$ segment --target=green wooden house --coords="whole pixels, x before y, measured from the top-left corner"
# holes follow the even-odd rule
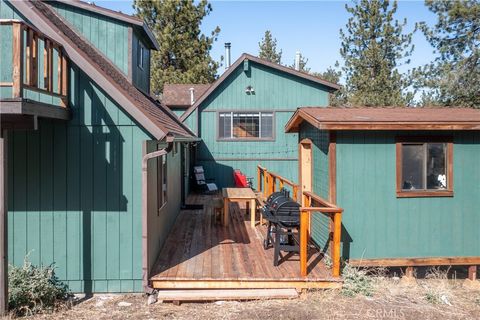
[[[8,262],[20,266],[26,257],[35,265],[55,263],[57,275],[76,292],[136,292],[146,290],[150,270],[179,211],[186,186],[184,177],[188,175],[188,144],[196,140],[192,133],[171,111],[149,96],[150,50],[158,49],[158,44],[144,23],[136,18],[79,1],[0,1],[0,51],[1,175],[1,223],[8,221],[8,239],[2,238],[1,250],[8,249]],[[0,273],[6,273],[6,261],[2,260]],[[7,234],[7,226],[0,224],[3,236]]]
[[[286,177],[295,181],[297,177],[297,135],[285,135],[283,128],[298,106],[316,105],[325,106],[329,105],[329,94],[340,87],[314,76],[243,53],[219,79],[206,89],[197,85],[167,85],[162,101],[180,115],[181,119],[201,140],[196,150],[196,163],[203,166],[209,178],[213,178],[219,187],[233,186],[233,169],[239,169],[249,177],[256,179],[256,166],[261,164],[276,172],[280,172]],[[193,105],[184,111],[181,106],[189,102]]]
[[[480,110],[456,108],[330,108],[299,108],[286,125],[286,132],[298,133],[300,183],[303,191],[311,191],[343,209],[341,247],[343,258],[353,264],[376,266],[472,265],[471,272],[472,276],[480,260],[480,214]],[[329,220],[323,214],[313,214],[311,229],[312,238],[321,246],[329,246]]]

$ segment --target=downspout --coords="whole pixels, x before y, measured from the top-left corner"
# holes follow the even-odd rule
[[[155,291],[149,284],[149,267],[148,244],[148,160],[160,157],[167,154],[171,150],[173,146],[173,142],[174,138],[171,136],[167,136],[166,141],[169,145],[167,147],[150,153],[146,153],[146,143],[144,143],[144,154],[142,158],[142,283],[145,293],[151,294]]]

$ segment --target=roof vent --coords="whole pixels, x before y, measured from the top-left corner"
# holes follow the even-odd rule
[[[192,86],[189,90],[190,94],[190,103],[192,106],[195,102],[195,99],[194,94],[195,90]]]

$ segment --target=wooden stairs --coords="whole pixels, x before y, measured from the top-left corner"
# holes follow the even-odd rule
[[[209,301],[241,300],[253,300],[276,299],[293,299],[298,298],[299,295],[296,289],[239,289],[221,290],[210,289],[206,290],[160,290],[158,293],[158,301],[169,302],[176,302]]]

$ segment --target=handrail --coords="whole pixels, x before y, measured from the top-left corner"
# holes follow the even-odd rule
[[[334,208],[343,212],[343,209],[342,209],[331,203],[319,196],[313,193],[308,191],[304,191],[303,194],[305,196],[309,197],[311,201],[312,200],[322,205],[330,208]]]
[[[276,192],[277,188],[277,181],[279,186],[279,190],[283,188],[286,184],[292,188],[292,193],[293,193],[292,197],[296,202],[298,199],[298,195],[299,185],[294,183],[290,180],[285,178],[278,174],[269,171],[264,167],[257,165],[257,190],[262,192],[265,197],[267,197],[272,193]]]
[[[302,191],[303,201],[303,205],[300,209],[300,270],[302,276],[307,276],[308,244],[310,240],[310,228],[311,214],[317,212],[326,214],[330,217],[332,225],[332,232],[331,236],[332,242],[331,252],[332,264],[332,275],[336,277],[340,276],[340,256],[341,234],[341,222],[343,209],[338,207],[319,196],[309,191]],[[257,165],[257,187],[258,191],[262,191],[264,196],[267,197],[275,191],[277,179],[281,189],[285,183],[293,187],[293,199],[298,202],[298,191],[300,186],[285,178],[275,173],[270,172],[264,167]],[[312,204],[317,204],[321,206],[312,206]]]

